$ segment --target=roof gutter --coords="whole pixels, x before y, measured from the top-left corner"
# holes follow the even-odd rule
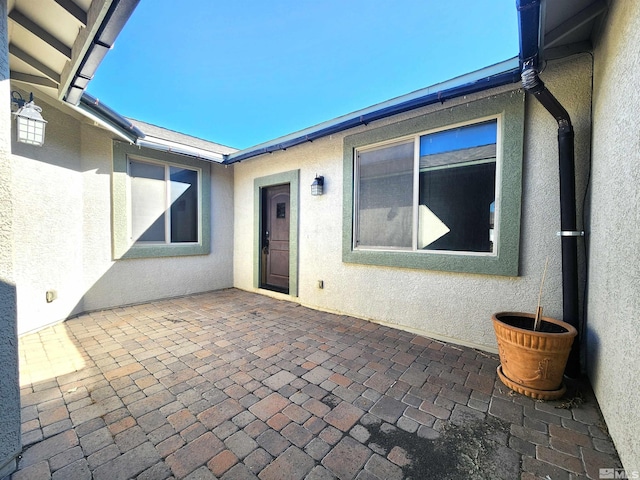
[[[225,164],[231,164],[264,154],[270,153],[288,148],[347,130],[362,125],[366,125],[374,121],[382,119],[436,103],[443,103],[448,100],[486,90],[492,88],[520,82],[520,68],[515,68],[447,89],[437,91],[381,108],[353,117],[342,120],[332,124],[321,124],[316,127],[302,131],[300,135],[280,141],[276,140],[270,143],[236,153],[225,155]]]
[[[159,151],[187,156],[201,160],[217,163],[223,163],[224,155],[198,148],[145,135],[146,134],[126,118],[122,116],[96,98],[85,92],[82,95],[79,105],[73,107],[118,135],[124,140],[139,146]]]
[[[223,154],[219,154],[194,147],[153,137],[148,136],[143,139],[139,137],[135,142],[137,146],[144,147],[164,152],[188,156],[197,159],[219,164],[223,162],[224,158]]]
[[[75,73],[71,82],[64,96],[64,101],[76,106],[80,104],[85,90],[89,82],[93,77],[98,67],[106,54],[112,47],[118,35],[126,23],[138,4],[140,0],[113,0],[105,17],[93,40],[89,46],[79,67]]]
[[[81,96],[79,105],[76,108],[96,118],[96,120],[101,122],[132,143],[136,143],[140,138],[144,138],[145,134],[128,120],[116,112],[106,105],[102,103],[96,98],[85,92]]]
[[[578,338],[573,342],[565,373],[570,377],[578,377],[580,373],[580,338],[582,330],[580,326],[578,284],[577,239],[585,233],[577,231],[576,220],[575,175],[574,133],[569,114],[566,110],[547,88],[538,75],[538,65],[542,43],[541,16],[541,0],[517,0],[520,32],[520,61],[522,72],[522,81],[524,89],[535,97],[558,122],[558,142],[561,220],[561,230],[559,234],[561,240],[562,264],[563,320],[576,328],[578,332]]]

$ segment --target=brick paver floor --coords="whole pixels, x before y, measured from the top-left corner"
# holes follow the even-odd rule
[[[589,385],[572,385],[568,396],[559,402],[538,402],[511,392],[496,379],[497,356],[441,342],[358,319],[321,312],[254,294],[231,289],[87,314],[20,339],[23,454],[12,480],[34,479],[158,480],[169,479],[333,479],[555,479],[599,478],[599,469],[621,467]]]

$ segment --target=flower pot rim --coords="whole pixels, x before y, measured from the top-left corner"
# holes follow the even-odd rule
[[[550,317],[542,316],[539,318],[543,321],[554,324],[566,329],[566,332],[542,332],[513,326],[501,320],[500,317],[512,316],[530,318],[535,319],[535,314],[527,312],[502,311],[502,312],[493,313],[492,318],[494,322],[498,322],[503,325],[513,330],[527,333],[532,335],[548,337],[549,336],[576,336],[577,334],[575,327],[564,321]]]

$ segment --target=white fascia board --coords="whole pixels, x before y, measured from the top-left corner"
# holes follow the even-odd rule
[[[96,124],[110,131],[129,143],[133,143],[133,139],[130,135],[126,135],[121,129],[117,128],[111,123],[107,121],[99,116],[95,115],[92,111],[88,109],[82,104],[75,105],[68,103],[64,104],[70,107],[77,112],[86,117],[92,121]]]
[[[156,137],[147,136],[136,140],[136,145],[162,151],[184,155],[207,161],[218,163],[222,163],[224,159],[223,155],[213,152],[182,144],[161,139]]]

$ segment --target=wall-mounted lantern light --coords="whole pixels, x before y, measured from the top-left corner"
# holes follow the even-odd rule
[[[318,176],[316,173],[316,176],[311,186],[311,194],[315,196],[322,195],[323,193],[324,177],[322,176]]]
[[[45,135],[45,129],[47,121],[43,119],[41,113],[42,109],[33,102],[33,93],[30,93],[30,98],[28,102],[23,99],[19,92],[13,91],[11,101],[18,106],[18,110],[14,114],[16,118],[17,132],[17,141],[23,143],[39,146],[43,146]]]

